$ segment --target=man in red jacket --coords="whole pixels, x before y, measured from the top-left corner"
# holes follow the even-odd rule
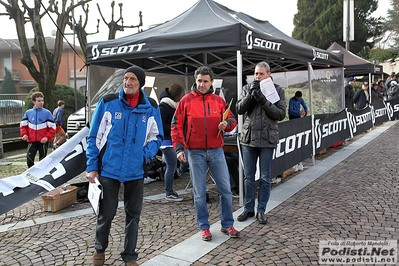
[[[178,161],[183,162],[188,161],[183,150],[188,148],[188,160],[190,167],[190,176],[194,190],[194,202],[198,227],[201,231],[201,238],[205,241],[209,241],[213,238],[210,231],[209,216],[206,200],[206,172],[209,167],[217,187],[220,196],[221,216],[221,231],[231,237],[239,237],[240,233],[233,227],[234,221],[232,210],[232,197],[230,185],[230,177],[224,154],[223,147],[224,146],[223,131],[229,132],[235,128],[237,121],[230,110],[226,119],[223,119],[223,115],[226,110],[226,103],[221,97],[213,93],[213,87],[214,73],[209,67],[203,66],[196,70],[194,76],[196,81],[192,88],[191,92],[185,95],[179,103],[172,120],[171,130],[171,134],[173,145],[176,150]]]

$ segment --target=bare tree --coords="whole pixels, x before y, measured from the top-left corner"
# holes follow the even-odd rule
[[[92,0],[81,0],[75,4],[71,1],[69,5],[66,3],[70,0],[61,0],[61,6],[54,0],[49,0],[47,9],[40,0],[35,0],[32,7],[28,6],[25,0],[7,0],[7,2],[0,0],[0,4],[6,8],[7,13],[2,15],[8,15],[10,19],[14,20],[22,55],[21,62],[28,70],[33,79],[37,82],[39,89],[45,95],[45,108],[52,108],[54,101],[54,88],[61,59],[63,44],[63,35],[66,26],[70,18],[72,10],[78,6],[84,5]],[[42,19],[48,13],[52,13],[57,15],[56,24],[58,29],[56,35],[53,49],[50,51],[43,32],[42,25]],[[30,48],[28,42],[26,35],[25,27],[27,23],[31,24],[34,35],[34,44]],[[38,64],[38,69],[32,59],[32,54],[36,57]]]
[[[138,28],[142,26],[143,25],[142,20],[142,13],[140,10],[139,15],[140,21],[138,25],[124,26],[123,23],[124,23],[122,14],[122,10],[123,4],[119,2],[120,16],[119,18],[116,22],[114,19],[114,15],[115,1],[112,1],[111,6],[112,10],[112,14],[111,21],[107,23],[101,11],[99,4],[97,2],[97,7],[103,21],[108,27],[109,29],[109,33],[108,38],[109,40],[114,39],[115,39],[116,33],[118,31],[124,31],[125,28]],[[121,25],[117,24],[121,21]]]
[[[72,15],[68,24],[73,32],[72,35],[75,34],[78,39],[78,40],[84,56],[85,58],[86,56],[87,36],[92,35],[99,33],[99,27],[100,19],[97,19],[97,22],[96,31],[92,33],[87,33],[86,29],[88,21],[89,15],[89,4],[85,5],[87,6],[83,5],[81,6],[84,14],[84,22],[83,19],[83,15],[80,15],[78,23]]]
[[[87,33],[86,29],[89,15],[89,6],[87,3],[86,7],[82,5],[84,16],[85,18],[83,19],[81,14],[79,21],[77,23],[75,18],[71,18],[68,24],[73,31],[73,28],[76,35],[77,35],[80,46],[85,56],[86,56],[87,36],[90,35],[95,34],[99,32],[99,18],[97,21],[97,31],[93,33]],[[125,28],[138,28],[143,25],[142,20],[142,11],[139,12],[139,17],[140,21],[138,25],[126,26],[123,25],[122,9],[123,5],[122,3],[118,4],[120,9],[120,17],[116,22],[114,19],[114,15],[115,1],[111,2],[112,11],[112,15],[111,22],[107,23],[105,19],[98,4],[97,5],[98,10],[103,21],[107,25],[109,32],[108,39],[115,39],[116,33],[118,31],[124,31]],[[90,80],[90,87],[95,89],[90,91],[91,94],[90,97],[94,96],[95,90],[100,88],[108,77],[115,71],[111,68],[104,68],[92,67],[90,70],[93,76],[97,77]],[[117,24],[121,22],[121,25]]]

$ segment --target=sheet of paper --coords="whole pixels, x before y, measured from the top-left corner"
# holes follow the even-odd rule
[[[280,98],[277,91],[271,78],[270,77],[260,81],[260,87],[262,92],[268,101],[269,101],[274,104],[275,103],[280,100]]]
[[[89,183],[88,194],[88,198],[96,215],[98,215],[99,209],[99,202],[101,198],[102,200],[102,186],[98,179],[96,177],[95,179],[95,183]]]

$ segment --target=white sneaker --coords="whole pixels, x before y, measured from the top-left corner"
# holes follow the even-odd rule
[[[157,181],[157,179],[155,178],[148,177],[144,178],[144,184],[149,184],[149,183]]]

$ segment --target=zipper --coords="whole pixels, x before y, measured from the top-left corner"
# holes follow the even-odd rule
[[[207,103],[205,99],[205,95],[202,96],[203,101],[204,111],[204,122],[205,138],[205,148],[208,149],[208,138],[207,121],[207,111],[208,113],[208,117],[210,114],[210,107],[209,103]]]

